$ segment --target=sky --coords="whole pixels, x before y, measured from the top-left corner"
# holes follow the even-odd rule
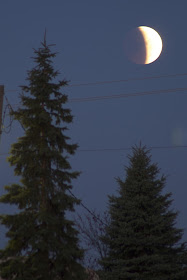
[[[145,0],[97,0],[93,1],[87,0],[40,1],[6,0],[1,3],[0,32],[0,84],[5,86],[5,96],[14,109],[18,108],[19,102],[20,85],[26,85],[27,71],[33,68],[33,48],[38,49],[43,40],[45,29],[47,30],[47,43],[56,45],[51,49],[58,53],[54,63],[55,68],[61,72],[59,79],[65,79],[69,80],[69,86],[63,89],[63,93],[67,93],[69,100],[68,105],[74,116],[74,121],[68,133],[71,138],[72,143],[78,143],[79,149],[71,160],[73,170],[82,171],[81,175],[74,183],[73,193],[90,209],[95,209],[101,213],[107,209],[108,201],[108,195],[116,194],[118,187],[115,178],[125,179],[124,166],[128,165],[127,155],[131,153],[131,146],[141,143],[149,148],[153,147],[151,151],[152,161],[158,163],[161,173],[167,175],[167,182],[164,192],[172,192],[173,203],[172,208],[180,212],[177,221],[177,226],[184,229],[183,240],[187,240],[187,221],[186,217],[187,207],[186,199],[187,195],[187,136],[187,89],[180,92],[179,88],[186,88],[187,37],[186,33],[187,19],[186,15],[187,0],[159,0],[155,1]],[[153,63],[146,65],[135,64],[128,60],[124,50],[126,34],[132,29],[142,25],[154,28],[160,35],[163,41],[163,51],[159,58]],[[19,181],[14,175],[13,167],[8,166],[7,157],[11,146],[23,133],[22,129],[18,123],[14,121],[8,134],[4,132],[1,137],[0,150],[1,179],[0,194],[4,193],[4,186]],[[16,210],[9,206],[0,204],[1,213],[12,213]],[[72,102],[76,98],[90,98],[96,96],[101,98],[96,101]],[[103,99],[100,97],[124,94],[133,95],[135,92],[136,96]],[[0,247],[5,247],[4,229],[0,226]],[[9,125],[10,121],[7,113],[4,122],[5,127]],[[157,94],[142,95],[141,93],[157,91]],[[7,102],[4,97],[4,113]]]

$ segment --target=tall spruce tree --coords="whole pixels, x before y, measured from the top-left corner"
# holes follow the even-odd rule
[[[171,209],[171,193],[163,194],[163,189],[166,182],[165,176],[159,176],[159,170],[156,164],[151,163],[151,157],[148,150],[144,147],[133,147],[133,155],[129,156],[130,162],[130,166],[126,168],[126,180],[124,181],[117,177],[117,182],[119,185],[119,196],[109,196],[109,210],[111,221],[110,225],[106,227],[105,236],[102,237],[103,242],[108,246],[108,253],[107,257],[103,258],[100,263],[102,267],[101,279],[114,280],[181,280],[187,279],[185,272],[186,264],[185,256],[186,252],[186,246],[181,241],[183,230],[175,227],[176,220],[178,213]]]
[[[61,88],[67,85],[67,80],[56,81],[59,72],[54,70],[53,65],[53,60],[57,53],[51,52],[51,45],[47,45],[45,37],[44,41],[39,49],[34,51],[34,57],[35,67],[30,71],[28,71],[28,85],[22,87],[21,102],[22,106],[17,111],[13,113],[14,118],[20,122],[25,131],[23,137],[20,137],[17,142],[12,145],[11,150],[11,154],[8,160],[11,166],[14,166],[15,175],[20,176],[20,183],[6,186],[6,194],[0,198],[0,202],[10,204],[16,205],[19,211],[11,215],[0,215],[0,222],[7,227],[7,233],[6,235],[9,239],[7,246],[0,253],[0,275],[5,279],[14,279],[24,280],[31,279],[46,280],[85,279],[84,270],[80,263],[83,256],[83,250],[79,248],[78,232],[75,230],[73,222],[67,218],[67,211],[74,211],[74,206],[81,202],[70,195],[68,191],[72,188],[72,180],[78,177],[79,172],[73,172],[69,160],[69,156],[74,154],[78,144],[70,144],[70,138],[66,135],[67,125],[72,122],[72,118],[71,111],[65,107],[67,102],[67,95],[60,92]]]

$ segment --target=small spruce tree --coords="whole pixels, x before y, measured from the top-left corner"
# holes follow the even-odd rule
[[[17,142],[12,145],[11,150],[11,154],[8,160],[11,166],[14,166],[15,175],[20,176],[20,183],[10,185],[5,187],[6,193],[0,198],[0,202],[18,206],[18,212],[10,215],[0,215],[0,222],[7,227],[7,233],[6,235],[9,239],[7,246],[0,253],[0,274],[3,279],[25,280],[29,279],[48,280],[56,280],[85,279],[84,268],[79,264],[83,257],[83,250],[79,248],[78,232],[75,230],[74,223],[67,218],[67,211],[74,211],[74,206],[81,202],[67,192],[72,188],[72,180],[78,177],[79,172],[72,172],[69,160],[69,156],[74,154],[78,144],[70,144],[70,138],[66,135],[67,125],[73,120],[70,109],[64,106],[67,102],[67,95],[60,92],[61,88],[67,85],[67,80],[56,81],[59,72],[54,70],[53,65],[53,58],[57,55],[51,51],[50,46],[46,44],[46,38],[38,50],[34,50],[35,56],[33,58],[36,66],[30,71],[28,71],[28,85],[22,87],[21,101],[22,107],[13,113],[14,118],[20,122],[25,131],[23,136],[19,138]]]
[[[106,227],[105,235],[102,237],[102,241],[108,246],[108,255],[100,261],[102,268],[101,279],[114,280],[183,280],[187,279],[185,273],[185,260],[186,248],[185,243],[180,243],[184,231],[175,227],[176,220],[178,213],[171,209],[171,193],[163,194],[163,189],[166,182],[165,175],[158,179],[159,170],[156,164],[152,164],[149,152],[146,147],[133,147],[133,154],[129,157],[130,161],[130,166],[126,168],[126,180],[124,181],[117,177],[117,182],[119,185],[119,196],[109,196],[109,210],[111,221],[110,225]]]

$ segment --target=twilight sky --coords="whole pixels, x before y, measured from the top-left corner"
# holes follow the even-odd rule
[[[15,110],[19,104],[19,86],[26,84],[27,71],[34,66],[32,59],[33,53],[33,48],[38,48],[43,38],[45,27],[47,31],[47,43],[56,45],[52,50],[58,52],[55,62],[55,68],[60,70],[59,80],[65,78],[70,81],[70,86],[64,89],[64,93],[68,94],[70,101],[68,105],[72,110],[74,121],[70,128],[69,135],[74,143],[79,143],[79,150],[71,160],[73,170],[83,171],[81,177],[74,182],[74,192],[88,208],[103,212],[106,208],[109,194],[115,194],[118,187],[114,177],[125,179],[124,166],[128,164],[127,154],[131,152],[128,148],[140,142],[148,147],[154,147],[151,152],[153,162],[157,162],[163,173],[168,176],[165,192],[173,192],[173,208],[179,211],[177,226],[184,228],[184,240],[187,240],[187,222],[186,218],[187,206],[186,200],[187,194],[187,145],[187,117],[187,89],[181,92],[179,88],[187,88],[186,84],[187,74],[186,66],[187,60],[187,19],[186,15],[187,0],[159,0],[155,1],[145,0],[94,0],[66,0],[60,1],[40,0],[26,1],[20,0],[14,1],[6,0],[1,3],[0,30],[0,84],[5,85],[5,95]],[[128,31],[141,25],[152,27],[159,33],[163,41],[163,51],[159,59],[148,65],[135,65],[127,59],[124,51],[125,37]],[[3,186],[18,181],[6,160],[11,145],[23,133],[19,123],[13,122],[10,133],[2,133],[0,149],[1,179],[0,195],[4,192]],[[70,102],[75,98],[85,98],[138,93],[135,97],[102,99],[95,101]],[[5,245],[4,230],[0,226],[0,248]],[[13,212],[14,208],[0,205],[1,212]],[[157,94],[141,95],[142,92],[152,92],[158,90]],[[108,82],[85,85],[79,85],[104,81]],[[9,119],[6,115],[5,126],[9,124]],[[7,102],[4,98],[4,109]]]

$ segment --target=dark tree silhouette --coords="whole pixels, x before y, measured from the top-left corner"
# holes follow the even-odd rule
[[[111,221],[105,230],[106,234],[102,236],[102,241],[108,246],[109,250],[107,256],[100,261],[102,268],[101,279],[114,280],[124,279],[125,280],[185,280],[187,277],[185,270],[186,266],[186,248],[185,243],[180,243],[182,238],[183,230],[175,227],[176,220],[178,213],[171,209],[172,200],[171,193],[163,194],[163,189],[166,183],[165,176],[158,177],[159,171],[157,164],[151,163],[151,157],[148,150],[144,147],[139,146],[132,149],[133,154],[129,157],[130,163],[126,170],[126,179],[124,181],[117,177],[117,182],[119,186],[119,196],[109,196],[109,210]]]
[[[18,208],[18,213],[0,216],[1,223],[6,226],[8,230],[6,235],[9,239],[8,244],[0,253],[0,275],[6,279],[17,279],[21,280],[34,279],[43,280],[52,279],[84,279],[85,275],[84,268],[79,264],[83,256],[83,250],[79,248],[78,241],[78,233],[72,221],[67,219],[67,211],[74,211],[74,205],[79,204],[81,202],[69,194],[68,190],[72,189],[72,180],[77,178],[80,172],[72,172],[68,157],[74,154],[77,147],[77,144],[70,144],[70,138],[66,135],[67,125],[71,123],[73,118],[70,109],[67,108],[67,96],[59,90],[67,85],[67,80],[56,81],[59,74],[53,67],[52,61],[56,54],[51,52],[50,47],[44,37],[44,41],[39,49],[34,51],[34,61],[36,66],[28,73],[28,85],[22,87],[21,103],[22,107],[13,113],[14,118],[20,122],[25,131],[23,136],[19,138],[17,142],[12,145],[11,151],[11,155],[8,160],[11,166],[14,166],[15,174],[21,178],[20,184],[14,184],[5,187],[7,193],[0,198],[0,203],[15,204]]]

